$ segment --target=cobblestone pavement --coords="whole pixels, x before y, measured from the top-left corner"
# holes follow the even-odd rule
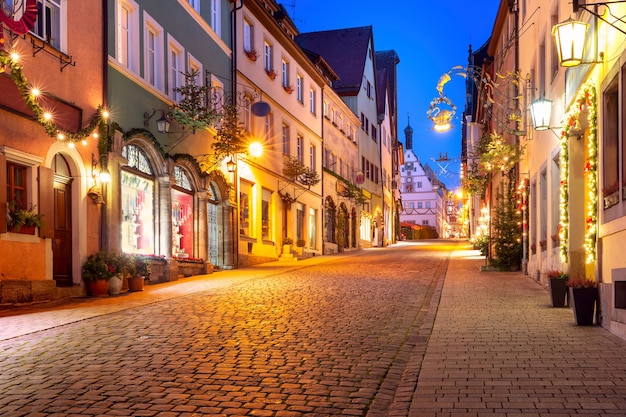
[[[215,416],[512,417],[626,417],[626,342],[600,327],[576,327],[571,309],[550,307],[548,291],[521,273],[479,272],[484,261],[464,243],[436,241],[369,250],[345,256],[322,257],[292,264],[277,263],[151,286],[146,291],[104,299],[84,299],[57,306],[49,305],[0,312],[0,417],[101,416]]]
[[[54,321],[0,341],[0,415],[5,416],[302,416],[384,416],[394,412],[407,414],[434,316],[452,247],[396,246],[366,251],[356,256],[322,258],[294,269],[274,269],[271,273],[247,279],[235,279],[229,284],[147,303],[128,295],[129,306],[122,309],[125,297],[80,302],[75,306],[51,309]],[[23,314],[7,313],[0,320],[0,328],[34,312],[32,308]],[[42,317],[41,311],[30,317]],[[65,316],[66,324],[58,322]]]

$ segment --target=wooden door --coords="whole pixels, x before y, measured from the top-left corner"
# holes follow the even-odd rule
[[[72,239],[71,216],[71,183],[68,181],[59,181],[59,178],[55,176],[54,187],[54,237],[52,242],[53,258],[53,277],[58,286],[73,286],[72,271]]]

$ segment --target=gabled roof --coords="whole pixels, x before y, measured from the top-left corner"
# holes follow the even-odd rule
[[[332,84],[339,95],[357,95],[360,90],[365,64],[370,43],[373,51],[373,33],[372,26],[302,33],[295,38],[296,43],[304,50],[312,51],[322,56],[339,76],[339,80]]]
[[[400,63],[400,59],[395,50],[387,50],[385,51],[378,51],[375,53],[376,63],[376,69],[379,71],[384,69],[387,73],[388,88],[390,93],[396,92],[396,65]],[[396,109],[395,110],[396,101],[396,97],[390,97],[390,114],[395,115]]]

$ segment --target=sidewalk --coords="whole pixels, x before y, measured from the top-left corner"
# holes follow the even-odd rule
[[[195,276],[164,283],[146,285],[144,291],[138,292],[129,292],[118,295],[101,298],[82,297],[0,310],[0,340],[4,340],[51,328],[57,327],[94,317],[158,302],[204,291],[217,290],[239,284],[247,281],[338,259],[342,257],[357,256],[363,252],[348,252],[343,254],[308,258],[296,261],[277,261],[240,269],[216,271],[212,274]]]
[[[479,272],[484,259],[471,259],[473,251],[457,251],[452,253],[434,325],[423,360],[409,413],[410,417],[437,417],[474,416],[506,417],[519,416],[545,417],[626,415],[626,342],[599,326],[581,327],[575,325],[572,309],[568,308],[553,308],[547,291],[532,279],[518,272]]]

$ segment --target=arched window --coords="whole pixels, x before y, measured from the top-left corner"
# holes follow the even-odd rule
[[[185,258],[193,255],[193,222],[194,218],[193,189],[188,173],[180,166],[175,166],[173,174],[174,183],[171,191],[172,207],[172,256],[177,257]]]
[[[122,221],[121,227],[122,243],[122,250],[127,253],[154,254],[155,250],[154,207],[154,191],[155,185],[154,172],[147,156],[141,148],[135,145],[128,145],[123,148],[122,154],[128,161],[128,166],[123,168],[121,175],[121,199]]]

